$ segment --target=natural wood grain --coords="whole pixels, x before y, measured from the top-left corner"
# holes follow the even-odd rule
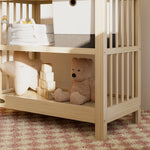
[[[136,111],[137,110],[139,106],[138,102],[138,98],[133,98],[135,99],[131,99],[130,101],[126,101],[123,103],[119,103],[121,104],[115,105],[113,106],[108,108],[107,111],[107,123],[111,122],[112,121],[122,117],[126,115]]]
[[[130,46],[132,47],[128,47],[120,48],[122,47],[116,48],[111,48],[113,49],[107,48],[108,49],[104,50],[104,53],[108,55],[113,54],[119,54],[123,53],[132,52],[139,51],[140,49],[140,47],[138,46],[132,46],[134,47]]]
[[[14,109],[22,111],[26,111],[36,113],[48,115],[57,117],[61,117],[71,119],[88,122],[94,123],[95,122],[95,118],[94,103],[87,103],[83,105],[74,105],[67,102],[67,103],[56,102],[53,100],[47,100],[44,98],[38,95],[34,92],[30,91],[26,92],[23,96],[16,96],[14,93],[10,94],[6,94],[8,95],[4,96],[5,104],[5,108]]]
[[[23,5],[24,4],[20,3],[20,19],[24,18],[23,17]]]
[[[129,53],[127,53],[126,56],[126,100],[129,100]]]
[[[124,54],[122,52],[121,57],[121,101],[124,102]]]
[[[9,45],[0,45],[0,49],[4,51],[9,50],[7,49],[14,51],[22,51],[35,52],[39,52],[54,53],[61,53],[76,54],[83,54],[94,55],[95,53],[95,49],[93,48],[83,48],[67,47],[60,47],[44,46],[25,46]]]
[[[113,0],[110,0],[109,3],[109,39],[110,43],[109,41],[110,48],[112,48],[112,37],[113,23]]]
[[[134,97],[134,52],[132,52],[131,55],[131,88],[132,86],[131,91],[131,95],[133,99]]]
[[[110,69],[109,74],[109,84],[110,82],[109,87],[109,94],[110,94],[109,98],[110,102],[110,106],[112,106],[113,102],[112,100],[113,92],[113,57],[114,56],[110,55],[109,68]]]
[[[118,79],[119,81],[118,76],[119,78],[118,73],[119,73],[118,70],[118,54],[116,54],[115,57],[115,91],[116,101],[115,99],[117,105],[118,103],[118,95],[119,97],[118,92]]]
[[[126,43],[127,47],[129,47],[129,43],[130,39],[128,38],[130,38],[129,33],[129,26],[130,28],[129,23],[130,19],[129,12],[129,0],[126,0],[126,39],[127,45]]]
[[[132,0],[132,12],[131,16],[132,24],[132,32],[131,30],[132,36],[132,46],[134,46],[134,16],[135,18],[134,13],[134,0]]]
[[[28,22],[29,19],[29,4],[26,4],[26,18]]]
[[[103,52],[106,47],[106,43],[104,40],[104,39],[106,40],[107,39],[106,30],[106,17],[107,1],[105,0],[95,0],[95,41],[95,45],[96,49],[95,54],[95,135],[97,139],[102,140],[106,139],[107,135],[107,124],[105,120],[106,114],[105,115],[107,105],[106,98],[104,101],[105,94],[108,94],[103,92],[105,92],[105,90],[104,90],[107,83],[105,83],[106,77],[104,74],[104,67],[108,67],[103,63],[107,61],[106,60],[104,56],[104,52]]]
[[[115,36],[116,36],[115,40],[116,44],[115,42],[116,46],[117,49],[118,47],[118,39],[119,25],[119,5],[118,7],[119,3],[118,5],[118,0],[115,0]]]
[[[140,14],[141,16],[141,10],[140,8],[141,4],[141,0],[135,0],[134,5],[135,3],[135,16],[134,14],[135,18],[135,45],[138,45],[140,47],[140,51],[136,52],[135,55],[134,64],[135,62],[135,70],[134,70],[136,74],[135,75],[135,96],[138,97],[138,102],[139,108],[138,106],[137,112],[136,110],[133,114],[134,120],[135,123],[139,123],[141,120],[141,19]]]
[[[14,11],[13,21],[15,24],[16,20],[16,2],[14,2],[13,5],[13,13]]]
[[[121,0],[121,47],[124,47],[124,0]]]

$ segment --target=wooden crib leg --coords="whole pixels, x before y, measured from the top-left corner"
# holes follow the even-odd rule
[[[107,137],[107,123],[103,122],[99,122],[99,121],[95,123],[95,136],[97,140],[105,140]]]
[[[135,123],[139,123],[141,120],[141,108],[138,109],[138,110],[132,113],[133,119],[134,124]]]

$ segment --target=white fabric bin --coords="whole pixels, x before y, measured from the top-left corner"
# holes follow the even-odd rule
[[[93,40],[94,40],[95,26],[95,0],[53,0],[53,20],[55,39],[55,45],[59,46],[64,46],[64,44],[70,46],[75,46],[80,47],[84,46],[87,47],[86,44],[89,45],[88,43],[91,42],[95,45]],[[92,45],[88,47],[93,47]],[[66,42],[66,43],[63,42],[67,41]]]

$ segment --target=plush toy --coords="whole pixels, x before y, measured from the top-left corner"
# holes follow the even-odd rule
[[[95,83],[94,76],[94,64],[92,60],[93,59],[79,58],[73,58],[72,61],[71,73],[72,79],[72,84],[71,88],[69,92],[63,91],[63,90],[59,88],[54,92],[54,96],[55,100],[61,102],[70,100],[70,103],[75,104],[82,104],[88,101],[93,100],[94,102],[95,98],[95,86],[94,81]]]
[[[29,59],[27,53],[23,52],[15,52],[14,57],[14,61],[11,61],[3,63],[1,66],[2,71],[15,79],[14,80],[15,91],[17,95],[23,95],[28,89],[29,88],[34,89],[32,90],[37,90],[38,82],[38,72],[40,69],[42,63],[41,60],[37,59],[33,60]]]

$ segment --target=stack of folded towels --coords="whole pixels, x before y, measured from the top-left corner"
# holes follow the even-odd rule
[[[15,24],[9,25],[8,30],[8,44],[13,45],[53,45],[54,43],[54,38],[53,25],[49,24],[48,25],[44,24],[35,24],[34,21],[27,22],[25,21],[21,21],[20,24]]]

